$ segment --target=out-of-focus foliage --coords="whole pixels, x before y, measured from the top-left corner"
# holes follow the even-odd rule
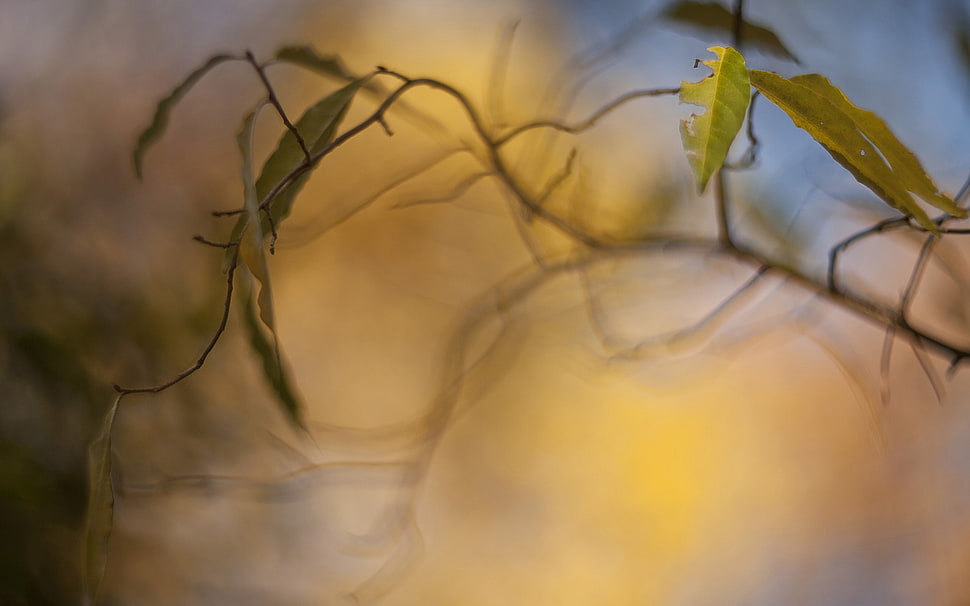
[[[332,156],[306,184],[280,235],[278,255],[264,257],[272,272],[277,320],[316,444],[303,449],[263,378],[272,349],[247,281],[225,340],[194,379],[163,394],[125,399],[114,436],[117,517],[102,589],[102,604],[321,604],[366,585],[390,604],[592,604],[965,603],[968,530],[966,380],[961,369],[948,385],[948,406],[936,406],[918,357],[898,345],[890,376],[894,406],[870,408],[865,397],[878,377],[883,336],[786,283],[768,279],[732,305],[730,319],[650,358],[642,344],[691,324],[748,278],[736,265],[673,248],[614,258],[531,282],[519,273],[537,251],[569,250],[533,218],[509,208],[490,178],[477,178],[460,107],[426,90],[408,102],[457,129],[453,139],[392,114],[393,138],[376,128]],[[222,252],[190,242],[192,234],[223,236],[234,220],[209,218],[209,211],[241,208],[237,121],[265,91],[241,61],[222,66],[197,84],[146,159],[152,164],[139,187],[131,176],[131,145],[171,86],[213,52],[250,46],[263,58],[287,40],[309,40],[344,57],[349,71],[365,73],[380,63],[407,74],[440,76],[494,107],[495,124],[584,116],[628,88],[691,79],[690,64],[703,47],[649,30],[642,46],[608,44],[634,10],[627,2],[579,3],[585,19],[574,19],[564,3],[207,1],[117,3],[82,0],[45,9],[44,2],[13,0],[18,19],[0,18],[0,39],[18,52],[0,54],[0,230],[0,371],[5,392],[0,421],[3,605],[78,603],[85,444],[98,434],[114,383],[153,385],[185,367],[214,329],[225,293],[219,270]],[[630,104],[581,136],[539,135],[509,145],[510,167],[558,213],[628,241],[646,237],[662,223],[674,233],[705,233],[709,198],[696,199],[677,141],[678,106],[669,99]],[[833,82],[892,124],[947,187],[963,176],[965,151],[934,135],[942,114],[917,103],[933,70],[904,69],[915,48],[901,43],[883,2],[863,0],[861,16],[837,1],[750,3],[745,32],[772,9],[771,25],[815,71],[844,70]],[[736,225],[750,224],[744,211],[781,210],[763,229],[777,231],[791,266],[806,267],[860,217],[832,201],[811,141],[761,102],[756,122],[762,147],[756,172],[731,175]],[[955,335],[966,300],[952,281],[966,262],[961,239],[945,235],[927,281],[929,320]],[[845,260],[895,302],[894,271],[912,261],[912,233]],[[293,73],[313,56],[301,51],[268,72],[293,116],[332,90],[329,82]],[[414,474],[414,453],[426,443],[429,407],[459,394],[424,475]],[[890,34],[894,65],[915,86],[888,95],[867,46]],[[496,35],[507,17],[522,18],[504,77],[491,76]],[[281,125],[267,118],[254,127],[253,166],[272,154]],[[540,84],[576,43],[596,34],[610,53],[576,53],[546,91]],[[42,38],[63,41],[44,70],[32,58]],[[473,365],[459,386],[448,381],[457,350]],[[348,111],[344,128],[374,108],[363,94]],[[472,318],[475,335],[455,347],[455,330]],[[245,342],[247,325],[262,331],[255,356]],[[967,126],[953,118],[942,127],[956,136]],[[925,16],[929,2],[899,9]]]
[[[108,547],[114,516],[114,491],[111,459],[112,455],[112,431],[120,399],[119,397],[109,410],[100,434],[90,447],[88,472],[89,478],[87,512],[86,516],[82,571],[84,578],[86,604],[96,604],[108,557]]]
[[[712,36],[730,40],[736,29],[736,21],[734,13],[718,2],[697,2],[693,0],[679,0],[665,8],[661,16],[681,26],[699,33],[699,37],[705,40],[710,40]],[[795,56],[785,45],[774,31],[746,18],[741,25],[741,32],[744,43],[749,47],[791,61],[798,62]]]

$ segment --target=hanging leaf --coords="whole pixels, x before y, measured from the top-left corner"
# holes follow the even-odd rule
[[[878,116],[851,103],[843,93],[822,76],[811,74],[787,79],[770,72],[751,70],[750,75],[752,85],[764,96],[785,111],[796,125],[806,131],[861,183],[865,185],[884,201],[932,232],[938,233],[938,229],[911,194],[915,194],[926,202],[957,217],[966,216],[966,211],[955,205],[951,199],[939,192],[914,154],[905,147]]]
[[[337,55],[320,56],[315,49],[309,46],[287,46],[278,49],[275,55],[275,59],[303,67],[317,72],[326,76],[330,76],[349,81],[357,78],[346,67]]]
[[[221,53],[210,58],[200,67],[194,71],[167,96],[158,103],[152,122],[140,135],[133,153],[136,176],[140,179],[143,174],[143,158],[149,147],[161,137],[167,126],[170,115],[175,106],[208,71],[221,63],[239,58]]]
[[[723,165],[730,147],[742,125],[750,98],[750,85],[743,57],[733,48],[713,47],[708,49],[718,56],[718,60],[704,61],[704,65],[712,69],[712,75],[697,83],[681,83],[680,102],[706,107],[706,111],[701,114],[692,114],[689,120],[682,120],[680,129],[684,148],[698,184],[699,191],[703,192],[711,175]]]
[[[311,153],[316,153],[324,149],[335,137],[340,124],[357,92],[367,79],[363,77],[332,93],[309,108],[295,124]],[[256,199],[260,202],[288,175],[305,163],[305,156],[294,135],[288,129],[280,139],[277,149],[267,159],[255,184]],[[275,198],[270,206],[274,225],[279,226],[289,213],[295,198],[311,175],[309,170],[292,180]],[[249,214],[241,214],[229,238],[234,242],[240,239],[250,220]],[[260,218],[263,237],[270,232],[269,220],[264,214]],[[231,251],[227,251],[225,264],[229,263],[232,255]]]
[[[845,111],[862,133],[873,143],[908,190],[934,206],[955,216],[964,216],[965,211],[954,204],[952,200],[941,193],[926,173],[918,159],[892,132],[882,119],[872,112],[859,108],[852,104],[842,92],[825,78],[817,74],[807,74],[792,78],[792,82],[809,87]]]
[[[242,175],[244,190],[244,216],[247,228],[239,246],[239,253],[249,271],[261,284],[259,295],[260,318],[271,331],[275,330],[274,323],[274,315],[269,280],[268,264],[263,246],[264,235],[255,185],[253,178],[253,164],[254,126],[260,110],[266,105],[265,100],[245,118],[237,139],[243,160]]]
[[[726,37],[733,35],[735,15],[721,4],[713,2],[709,3],[686,0],[668,6],[660,16],[699,33],[706,38],[712,35]],[[773,56],[799,63],[798,59],[788,49],[774,32],[764,26],[744,20],[742,24],[742,41],[745,46],[759,50]]]
[[[250,336],[251,345],[263,363],[265,376],[274,390],[286,416],[299,428],[305,430],[299,404],[284,373],[278,337],[276,329],[269,269],[264,246],[264,232],[253,173],[254,126],[260,110],[267,104],[265,100],[245,118],[237,140],[243,159],[242,175],[244,187],[245,227],[239,247],[239,254],[250,273],[259,283],[257,298],[258,313],[253,307],[251,294],[246,296],[246,323]],[[272,336],[272,343],[263,335],[260,322],[267,328]]]
[[[301,429],[306,430],[306,426],[302,415],[302,408],[282,360],[280,349],[274,331],[272,342],[267,338],[261,325],[260,314],[253,302],[253,297],[247,291],[244,295],[245,304],[244,320],[251,347],[261,360],[263,367],[264,374],[273,390],[288,419]]]
[[[108,548],[113,522],[114,490],[112,483],[112,453],[111,434],[118,407],[122,397],[119,393],[105,418],[100,435],[90,446],[88,463],[89,467],[88,507],[86,512],[85,533],[83,552],[83,573],[86,604],[92,606],[96,603],[107,564]]]

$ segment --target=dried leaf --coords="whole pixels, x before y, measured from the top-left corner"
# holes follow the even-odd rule
[[[723,165],[729,149],[742,125],[750,98],[750,85],[743,57],[733,48],[713,47],[708,49],[718,56],[718,60],[704,61],[704,65],[712,69],[712,75],[697,83],[681,83],[680,102],[706,107],[706,111],[701,114],[692,114],[689,120],[681,120],[681,132],[684,148],[698,184],[699,191],[703,192],[711,175]]]
[[[107,562],[109,539],[113,524],[114,488],[112,482],[112,469],[111,434],[118,407],[122,396],[118,395],[103,421],[101,433],[89,447],[89,473],[88,506],[86,516],[83,558],[84,594],[86,604],[94,605],[97,601]]]

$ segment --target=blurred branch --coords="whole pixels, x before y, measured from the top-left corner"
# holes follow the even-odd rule
[[[645,89],[626,93],[603,106],[584,120],[573,124],[567,124],[554,120],[540,120],[516,127],[493,141],[494,147],[501,147],[513,139],[528,131],[541,128],[547,128],[570,134],[577,134],[592,127],[601,119],[613,111],[631,101],[642,98],[676,94],[680,92],[680,87],[673,88]]]
[[[926,355],[931,351],[949,358],[952,370],[970,356],[970,351],[950,335],[940,336],[916,327],[910,320],[911,308],[939,238],[926,238],[897,307],[892,307],[842,289],[838,283],[839,257],[860,240],[903,227],[926,232],[903,217],[885,220],[845,238],[830,249],[827,274],[823,282],[735,239],[731,226],[729,189],[725,170],[716,172],[714,197],[717,233],[708,237],[684,237],[661,233],[621,242],[597,235],[574,217],[563,216],[546,203],[572,174],[577,151],[571,150],[561,171],[554,174],[536,194],[529,191],[534,186],[514,174],[502,152],[505,145],[525,133],[541,129],[575,135],[593,127],[601,119],[633,100],[677,94],[680,88],[660,88],[631,91],[612,100],[578,123],[542,120],[513,127],[498,134],[488,127],[477,109],[461,91],[441,81],[428,78],[413,79],[380,66],[371,76],[389,77],[401,82],[363,119],[312,154],[299,131],[287,117],[262,66],[249,51],[245,56],[257,73],[285,127],[294,135],[304,156],[303,161],[281,178],[258,203],[258,210],[266,214],[274,242],[277,231],[270,207],[285,190],[350,140],[376,124],[392,135],[384,116],[409,91],[420,88],[436,89],[459,104],[485,153],[474,153],[471,147],[452,150],[387,185],[327,225],[325,231],[343,223],[389,191],[429,170],[454,152],[469,151],[483,167],[442,196],[399,203],[397,207],[454,200],[483,178],[496,178],[518,207],[514,225],[533,258],[526,264],[490,288],[465,309],[445,348],[438,391],[425,412],[411,421],[364,430],[316,424],[313,430],[343,435],[352,442],[374,444],[400,456],[396,461],[367,462],[351,461],[308,466],[282,476],[260,481],[229,476],[203,475],[165,476],[157,483],[125,484],[128,493],[151,494],[173,490],[235,494],[258,499],[284,499],[298,492],[302,483],[349,469],[397,470],[402,497],[389,508],[383,527],[364,538],[395,541],[416,532],[415,501],[443,432],[457,416],[469,375],[492,358],[500,343],[508,336],[508,321],[515,308],[553,278],[568,274],[579,275],[591,326],[606,348],[615,348],[605,330],[599,302],[589,280],[588,270],[593,264],[656,252],[696,251],[728,259],[750,268],[752,274],[693,323],[622,349],[616,357],[640,357],[696,340],[712,333],[744,303],[745,298],[770,274],[885,330],[880,366],[883,400],[888,400],[888,379],[896,337],[907,340],[940,400],[944,389]],[[170,379],[154,386],[133,388],[114,386],[120,397],[135,393],[158,393],[182,381],[201,369],[226,330],[232,304],[234,277],[240,254],[238,239],[223,244],[196,235],[195,240],[206,245],[231,250],[221,321],[194,363]],[[568,254],[542,254],[526,222],[535,217],[567,238],[573,246]],[[358,592],[358,596],[386,586],[387,579],[400,573],[401,562],[396,555]],[[507,58],[501,56],[493,75],[493,96],[487,109],[494,124],[501,121],[500,88]],[[754,162],[758,144],[749,115],[748,136],[750,147],[741,164],[724,170],[744,169]],[[743,0],[735,0],[734,45],[742,44]],[[487,338],[483,351],[473,358],[471,349],[497,317],[499,330]],[[970,231],[943,227],[952,217],[944,215],[935,221],[948,235]],[[510,45],[514,26],[508,29],[506,43]],[[958,198],[966,197],[969,181]],[[218,215],[234,215],[241,211],[227,211]]]

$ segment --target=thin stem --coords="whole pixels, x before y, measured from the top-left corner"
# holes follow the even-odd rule
[[[895,339],[896,326],[890,325],[886,329],[883,345],[880,366],[880,394],[883,405],[888,406],[890,402],[890,387],[889,376],[891,368],[892,352]]]
[[[924,274],[933,250],[940,239],[931,233],[926,239],[921,247],[920,251],[906,287],[905,288],[900,301],[900,314],[903,321],[908,321],[912,300],[918,288],[920,282]]]
[[[307,161],[310,159],[310,152],[302,136],[296,127],[291,123],[278,98],[273,87],[269,81],[263,66],[259,64],[251,51],[247,50],[245,55],[247,60],[254,68],[268,93],[268,100],[275,108],[285,126],[295,138]]]
[[[516,127],[502,136],[495,139],[494,143],[495,147],[501,147],[513,139],[528,131],[541,128],[548,128],[571,134],[579,133],[592,127],[605,116],[621,106],[635,99],[677,94],[680,92],[680,87],[671,88],[646,89],[629,92],[608,103],[597,110],[586,119],[571,125],[553,120],[541,120]]]
[[[714,189],[716,207],[719,242],[727,249],[732,249],[736,247],[731,236],[729,211],[728,208],[726,178],[723,170],[718,170],[714,176]]]
[[[437,196],[407,200],[394,204],[392,208],[399,209],[422,205],[434,204],[453,201],[465,194],[472,186],[485,177],[494,176],[492,172],[478,172],[467,176],[458,183],[447,193]]]
[[[160,384],[148,387],[128,388],[117,385],[112,386],[118,394],[148,393],[159,393],[173,386],[187,378],[203,367],[207,358],[225,332],[230,314],[234,283],[234,276],[238,263],[239,249],[236,245],[227,273],[226,284],[226,292],[222,315],[218,326],[198,359],[190,366],[170,379]]]
[[[837,269],[839,258],[851,246],[861,240],[888,230],[904,226],[909,222],[906,218],[901,217],[884,220],[870,227],[860,231],[846,238],[838,243],[830,250],[827,277],[828,289],[833,292],[838,292],[840,289],[837,279]]]
[[[732,33],[733,45],[736,50],[741,50],[743,40],[744,10],[744,0],[736,0],[735,4],[734,15],[733,29]]]

